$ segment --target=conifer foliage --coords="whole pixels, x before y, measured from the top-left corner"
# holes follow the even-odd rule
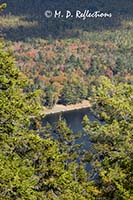
[[[94,199],[93,192],[96,190],[92,183],[87,181],[87,174],[82,164],[76,164],[75,158],[68,162],[71,152],[66,150],[55,140],[51,138],[43,139],[33,130],[29,130],[28,123],[31,116],[36,115],[39,109],[38,98],[37,94],[30,93],[25,93],[24,87],[26,82],[25,79],[15,66],[14,61],[9,51],[1,44],[0,49],[0,126],[1,124],[0,133],[0,200],[53,200],[57,199],[66,200],[77,200],[75,199],[83,200]],[[67,131],[68,129],[66,126],[61,128],[63,132]],[[65,148],[67,150],[67,143]]]
[[[133,147],[132,138],[132,130],[133,126],[132,122],[133,118],[133,106],[132,102],[133,88],[131,85],[120,83],[111,83],[111,81],[104,77],[101,77],[99,84],[99,86],[94,86],[92,90],[93,108],[95,112],[103,122],[102,124],[95,122],[94,123],[90,122],[86,115],[84,118],[83,124],[86,131],[90,136],[92,143],[88,160],[90,161],[93,167],[92,171],[98,186],[101,190],[100,199],[104,199],[109,200],[113,199],[118,200],[131,200],[133,197],[132,193],[132,189],[133,181],[132,183],[133,158],[132,151]]]

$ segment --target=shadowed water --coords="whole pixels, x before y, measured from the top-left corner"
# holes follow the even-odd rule
[[[88,148],[90,145],[89,137],[83,130],[82,124],[83,118],[86,114],[90,120],[93,121],[97,121],[97,120],[92,113],[89,108],[85,108],[83,109],[77,110],[65,112],[63,113],[59,113],[47,115],[42,121],[43,127],[46,123],[50,123],[53,127],[57,121],[61,118],[65,119],[69,127],[70,128],[71,128],[75,135],[76,134],[82,131],[82,136],[77,141],[78,144],[82,144],[84,145],[83,149],[88,149]]]

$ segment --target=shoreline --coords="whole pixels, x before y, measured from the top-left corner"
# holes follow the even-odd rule
[[[79,110],[85,108],[90,108],[91,106],[90,102],[87,100],[83,100],[82,103],[73,104],[67,105],[66,106],[61,104],[57,104],[51,109],[49,109],[45,107],[43,107],[43,111],[41,112],[42,116],[43,114],[46,115],[59,113],[63,112],[63,113],[68,111]]]

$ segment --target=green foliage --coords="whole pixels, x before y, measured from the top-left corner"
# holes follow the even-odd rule
[[[109,23],[109,21],[102,23],[106,26],[100,26],[99,20],[95,20],[95,24],[90,20],[84,22],[80,20],[76,23],[69,20],[67,23],[62,21],[57,25],[57,21],[44,20],[44,2],[40,5],[41,1],[29,1],[28,4],[23,2],[23,7],[15,9],[22,1],[9,1],[9,5],[13,8],[13,12],[16,16],[7,15],[0,16],[0,24],[7,38],[18,42],[9,42],[14,52],[16,60],[17,66],[22,72],[17,69],[14,63],[11,52],[7,51],[8,47],[0,43],[0,200],[95,200],[133,200],[132,189],[132,170],[133,166],[132,153],[132,139],[131,135],[133,127],[132,123],[133,115],[133,87],[129,84],[132,79],[132,23],[130,18],[128,19],[127,11],[130,15],[132,10],[131,1],[126,2],[122,1],[122,8],[119,8],[119,17],[114,20],[110,21],[112,25],[117,30],[105,30]],[[29,130],[30,121],[31,117],[37,115],[40,107],[40,97],[42,105],[51,107],[58,103],[69,104],[81,102],[84,99],[88,98],[88,90],[92,97],[93,110],[101,121],[92,123],[85,115],[83,122],[85,131],[89,134],[92,144],[82,160],[79,148],[80,146],[76,144],[76,139],[81,135],[74,135],[67,125],[65,120],[58,121],[54,129],[48,124],[42,129],[37,118],[33,120],[34,130]],[[108,9],[108,0],[104,1],[86,4],[98,9]],[[91,174],[87,173],[84,166],[81,161],[87,162],[92,165]],[[110,7],[110,11],[116,12],[119,7],[115,1]],[[27,39],[29,37],[48,36],[50,40],[38,39]],[[70,5],[71,9],[75,9],[74,3],[67,1],[63,6]],[[53,37],[61,36],[62,39],[53,41]],[[66,36],[77,37],[79,39],[66,39]],[[0,11],[6,7],[6,3],[0,6]],[[52,138],[53,130],[56,135],[56,140]],[[31,4],[30,14],[23,16],[28,11]],[[127,17],[124,21],[121,12]],[[96,27],[103,32],[96,32]],[[26,38],[26,42],[18,41]],[[29,81],[25,79],[25,75],[29,77]],[[76,6],[79,6],[81,2],[79,0]],[[90,92],[91,85],[95,85]],[[34,15],[39,12],[39,17]],[[106,77],[99,77],[102,75],[106,75]],[[80,160],[80,164],[75,161]],[[58,5],[58,2],[52,3]],[[40,8],[43,10],[40,14]],[[39,136],[40,132],[43,137]],[[78,30],[74,27],[78,26]]]
[[[66,164],[67,163],[71,161],[76,161],[77,157],[78,159],[81,152],[80,151],[80,146],[83,144],[76,144],[76,140],[81,137],[81,134],[74,134],[73,132],[68,126],[65,120],[62,119],[58,121],[55,126],[54,131],[56,135],[58,142],[59,140],[60,151],[62,152],[66,152],[68,156]]]
[[[24,93],[23,89],[26,83],[23,79],[24,79],[24,77],[15,66],[14,64],[14,60],[12,57],[10,52],[6,52],[2,49],[5,47],[1,47],[3,48],[0,48],[0,97],[1,95],[0,104],[0,117],[1,115],[0,122],[0,126],[1,126],[0,130],[9,134],[11,134],[13,130],[21,127],[26,125],[27,122],[29,122],[29,117],[27,117],[27,116],[31,116],[37,112],[39,108],[39,97],[37,100],[37,92],[33,94],[34,93],[30,93],[24,94]],[[37,102],[38,100],[38,104],[37,106]],[[26,117],[25,113],[27,113]]]
[[[127,122],[125,121],[131,122],[132,112],[133,114],[132,101],[132,97],[133,91],[132,86],[126,83],[125,84],[117,83],[112,84],[110,80],[104,77],[101,77],[101,80],[99,80],[99,86],[94,86],[92,89],[93,106],[100,117],[101,118],[104,120],[112,121],[114,119],[118,119],[116,120],[120,121]]]
[[[1,151],[0,156],[0,199],[8,200],[15,199],[28,199],[34,200],[36,199],[35,192],[33,189],[34,186],[37,182],[37,180],[35,176],[34,175],[34,169],[31,165],[31,161],[30,163],[29,160],[22,160],[17,154],[13,154],[6,156]]]
[[[62,103],[67,105],[70,104],[80,103],[83,100],[87,98],[88,94],[88,88],[86,86],[84,81],[80,80],[80,78],[78,77],[74,77],[74,72],[69,78],[69,79],[64,85],[62,92],[61,101]]]
[[[14,64],[14,60],[8,51],[5,51],[1,45],[0,52],[0,90],[1,96],[0,103],[0,120],[1,124],[0,141],[0,199],[11,200],[53,200],[57,199],[68,200],[89,200],[87,199],[94,200],[95,192],[97,190],[92,182],[87,182],[87,174],[83,165],[76,163],[74,158],[71,158],[72,155],[70,151],[70,144],[73,139],[73,134],[64,121],[57,123],[56,130],[62,139],[61,133],[63,134],[65,150],[61,143],[49,137],[49,132],[51,132],[51,128],[48,124],[44,130],[44,136],[46,130],[46,137],[42,138],[38,135],[39,125],[37,120],[35,120],[34,128],[36,132],[28,129],[26,121],[29,121],[31,114],[36,114],[38,109],[37,97],[32,94],[25,93],[24,87],[26,82],[22,79],[21,73],[16,68]]]
[[[100,119],[104,120],[103,125],[98,122],[92,123],[85,117],[83,121],[84,128],[88,133],[93,144],[91,147],[90,152],[93,152],[89,158],[93,167],[93,171],[95,175],[96,182],[98,186],[102,192],[99,197],[101,199],[111,200],[112,199],[118,200],[120,199],[125,200],[133,198],[132,193],[132,165],[133,161],[132,156],[132,130],[133,108],[132,99],[133,89],[131,85],[121,83],[117,84],[112,84],[111,81],[104,77],[102,77],[98,87],[93,87],[93,109],[98,115]]]
[[[6,3],[2,3],[1,5],[0,3],[0,11],[1,11],[7,7],[7,4]]]
[[[18,68],[30,79],[31,84],[27,87],[29,91],[34,91],[40,88],[41,92],[40,97],[43,106],[53,107],[57,103],[69,104],[74,103],[78,103],[85,99],[89,97],[88,91],[90,91],[90,84],[97,84],[100,75],[104,75],[108,77],[112,80],[114,79],[118,81],[129,82],[129,84],[132,80],[132,38],[132,30],[126,29],[122,27],[122,30],[109,31],[105,31],[100,34],[96,32],[87,32],[84,37],[84,34],[80,36],[80,39],[65,39],[52,41],[41,39],[30,39],[25,42],[10,42],[11,47],[13,50],[17,63]],[[85,42],[81,41],[85,37]]]
[[[58,100],[59,102],[59,96],[58,89],[55,85],[54,87],[54,84],[49,84],[51,85],[48,85],[45,91],[46,95],[45,100],[46,98],[46,103],[44,104],[50,107],[50,108],[54,106],[56,103],[57,105]]]

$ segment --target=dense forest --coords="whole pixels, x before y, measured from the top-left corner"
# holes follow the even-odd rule
[[[1,36],[0,43],[0,200],[133,200],[132,190],[133,182],[132,176],[133,170],[133,145],[132,141],[133,119],[133,88],[132,83],[133,73],[133,53],[132,38],[133,33],[132,10],[133,4],[131,0],[120,0],[119,2],[107,0],[86,1],[55,1],[29,0],[29,2],[16,0],[10,1],[0,1],[0,3],[8,3],[0,6],[0,32]],[[83,129],[88,136],[88,144],[91,140],[91,145],[84,151],[77,142],[82,134],[74,134],[68,125],[65,119],[61,119],[56,123],[54,127],[50,124],[42,125],[40,112],[44,106],[51,108],[57,104],[62,104],[66,105],[79,103],[88,98],[91,104],[91,109],[98,121],[93,122],[85,115],[82,122]],[[68,9],[74,10],[80,8],[82,10],[88,6],[92,10],[99,10],[112,12],[113,16],[111,19],[80,21],[73,20],[65,21],[66,20],[45,19],[44,12],[47,8],[49,10],[59,9],[63,10]],[[90,169],[86,168],[89,163]]]
[[[28,4],[26,0],[1,0],[2,3],[5,2],[9,5],[8,6],[3,13],[6,17],[5,25],[3,27],[5,33],[7,38],[14,41],[19,40],[24,40],[27,38],[54,38],[54,39],[78,37],[81,31],[99,31],[106,30],[115,29],[121,26],[121,22],[124,20],[128,20],[128,21],[132,20],[133,13],[132,10],[133,9],[132,0],[120,0],[120,2],[116,2],[115,0],[83,0],[85,1],[80,0],[76,1],[77,0],[63,0],[65,1],[59,0],[58,1],[52,0],[40,0],[36,1],[32,0],[28,0]],[[74,11],[79,10],[83,11],[86,9],[91,11],[89,12],[98,11],[112,13],[112,18],[108,18],[96,19],[91,18],[87,20],[77,19],[73,18],[68,20],[55,18],[46,19],[44,14],[46,10],[51,10],[52,12],[55,10],[60,10],[63,12],[67,10]]]
[[[8,6],[2,13],[0,25],[5,38],[9,40],[8,45],[14,53],[19,69],[31,80],[31,84],[25,89],[27,90],[34,91],[39,88],[41,92],[40,95],[42,105],[52,107],[56,104],[63,104],[65,105],[78,103],[90,97],[90,86],[97,82],[99,76],[103,75],[108,77],[112,80],[123,81],[131,82],[133,69],[132,65],[133,61],[132,54],[132,11],[132,5],[131,1],[125,2],[121,0],[121,4],[113,2],[111,3],[111,7],[108,7],[108,1],[97,1],[94,3],[86,1],[82,4],[79,0],[77,3],[67,1],[62,5],[61,1],[57,2],[46,1],[46,3],[42,3],[41,1],[29,1],[28,4],[24,1],[22,3],[18,1],[7,1]],[[113,16],[111,19],[105,19],[73,20],[70,23],[70,20],[48,19],[45,18],[44,13],[45,9],[59,8],[63,10],[67,8],[72,10],[78,8],[81,3],[81,10],[88,5],[91,10],[100,9],[107,11],[112,12]],[[48,31],[49,35],[44,32]],[[39,33],[40,35],[35,35]]]

